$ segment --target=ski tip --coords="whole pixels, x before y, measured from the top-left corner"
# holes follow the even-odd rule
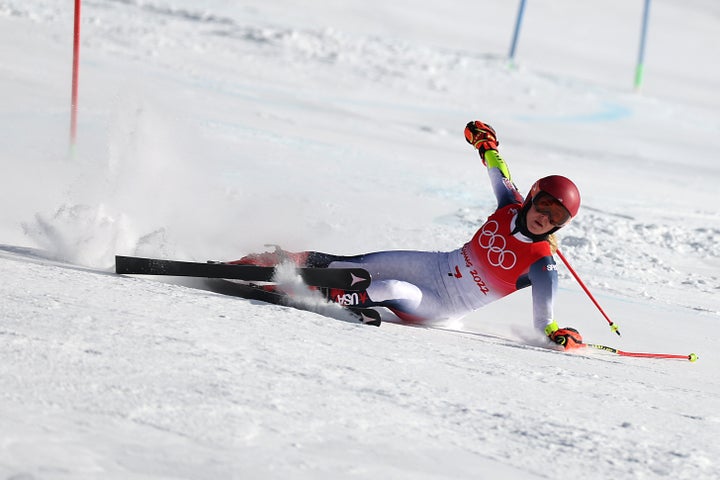
[[[692,353],[688,355],[688,360],[691,362],[695,362],[697,361],[699,357],[694,353]]]

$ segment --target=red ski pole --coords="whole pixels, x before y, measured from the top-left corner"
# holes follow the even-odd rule
[[[616,333],[619,337],[621,335],[619,331],[619,327],[616,325],[614,323],[605,312],[591,293],[579,276],[571,266],[566,258],[558,248],[557,253],[560,258],[569,270],[581,287],[601,313],[607,321],[612,331]]]
[[[699,357],[694,353],[688,355],[674,354],[650,353],[630,352],[619,350],[612,347],[602,345],[586,343],[584,346],[614,353],[618,355],[632,357],[667,359],[679,359],[688,360],[691,362],[697,361]]]

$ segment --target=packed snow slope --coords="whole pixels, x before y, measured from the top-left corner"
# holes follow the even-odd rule
[[[0,0],[0,203],[0,479],[322,478],[467,479],[720,479],[720,356],[720,212],[716,187],[720,179],[720,67],[715,60],[720,33],[720,8],[715,0],[655,0],[652,8],[643,87],[632,90],[642,8],[640,0],[530,0],[514,65],[507,58],[518,2],[359,1],[96,0],[83,2],[78,138],[73,149],[68,145],[72,50],[72,2]],[[549,349],[531,330],[529,291],[522,291],[452,325],[418,329],[387,322],[375,329],[332,317],[218,295],[187,281],[114,275],[112,266],[115,253],[197,260],[230,260],[275,242],[289,249],[316,249],[346,254],[389,249],[449,250],[464,244],[496,205],[483,166],[461,134],[466,121],[484,119],[495,127],[515,181],[524,190],[539,176],[558,173],[575,179],[584,197],[580,215],[560,234],[562,249],[624,335],[617,338],[563,266],[556,312],[558,323],[579,329],[587,341],[633,351],[700,355],[699,362],[627,358],[596,350],[570,354]]]

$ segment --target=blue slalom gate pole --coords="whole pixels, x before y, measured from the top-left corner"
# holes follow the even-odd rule
[[[526,0],[521,0],[520,3],[514,32],[511,46],[510,50],[509,57],[511,64],[514,63],[514,59],[520,30],[522,23],[526,2]]]
[[[646,42],[646,38],[649,20],[649,13],[651,0],[645,0],[644,5],[644,9],[641,30],[641,34],[638,58],[635,74],[634,85],[635,89],[638,90],[642,84],[644,73],[644,59]]]

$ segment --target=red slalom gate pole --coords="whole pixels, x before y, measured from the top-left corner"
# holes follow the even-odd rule
[[[70,133],[71,149],[75,146],[77,130],[77,120],[79,69],[80,28],[81,4],[81,0],[75,0],[74,25],[73,50],[72,81],[71,108],[71,122]]]
[[[556,252],[566,266],[579,284],[607,321],[612,331],[616,333],[619,337],[621,335],[618,326],[614,324],[614,323],[605,312],[591,293],[579,276],[571,266],[566,258],[559,249]]]
[[[630,352],[619,350],[608,346],[586,343],[588,344],[583,344],[584,346],[614,353],[618,355],[632,357],[667,359],[679,359],[688,360],[691,362],[697,361],[699,357],[695,353],[691,353],[688,355],[674,354],[652,353]]]

